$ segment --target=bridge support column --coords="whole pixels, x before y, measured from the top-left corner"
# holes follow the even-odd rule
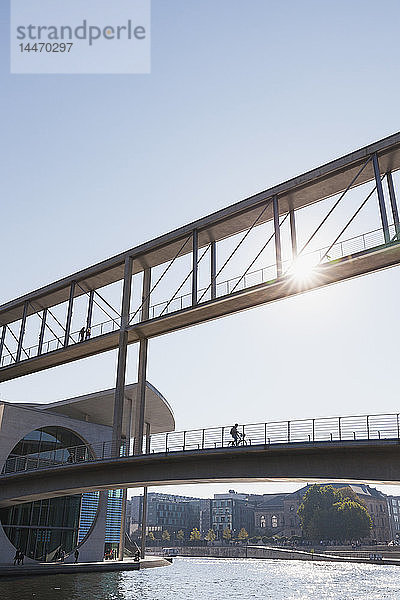
[[[112,454],[119,457],[122,433],[122,426],[124,399],[126,369],[127,347],[128,337],[127,328],[129,321],[129,312],[131,295],[132,279],[133,261],[130,256],[125,259],[121,315],[118,356],[116,385],[114,403],[113,427],[112,442]]]
[[[93,306],[94,300],[94,290],[91,290],[89,296],[88,309],[87,313],[86,328],[86,334],[87,336],[88,330],[90,332],[92,321]]]
[[[275,195],[273,198],[273,211],[274,221],[275,243],[276,264],[277,274],[277,278],[281,277],[282,273],[281,243],[280,229],[279,218],[279,212],[278,197]]]
[[[123,561],[124,557],[125,545],[126,519],[127,490],[127,488],[123,488],[122,502],[121,507],[120,539],[119,541],[118,560]],[[130,454],[130,445],[132,424],[133,401],[130,397],[129,408],[129,414],[126,439],[126,455],[129,456]]]
[[[216,279],[217,267],[216,246],[216,242],[212,240],[211,245],[211,263],[210,267],[211,275],[211,299],[215,299],[216,297]]]
[[[375,153],[372,158],[375,178],[380,212],[381,217],[381,221],[384,234],[385,244],[390,243],[390,237],[386,210],[383,189],[377,154]]]
[[[146,379],[147,367],[148,345],[148,339],[145,338],[140,341],[139,350],[138,379],[137,398],[138,408],[137,413],[138,417],[135,430],[135,445],[134,454],[143,454],[143,448],[144,423],[145,413],[145,405]]]
[[[134,454],[143,454],[143,449],[144,421],[145,417],[145,404],[146,380],[147,366],[148,344],[148,338],[142,338],[139,343],[138,376],[137,401],[137,420],[135,430],[135,443]],[[144,272],[142,298],[143,296],[142,311],[142,320],[147,320],[149,317],[150,295],[151,279],[151,270],[147,268]]]
[[[141,540],[141,559],[145,558],[146,531],[147,525],[147,513],[148,491],[148,486],[144,487],[143,499],[142,512],[141,527],[142,531]],[[150,423],[146,423],[146,454],[150,454]]]
[[[392,213],[395,229],[396,234],[399,240],[400,238],[400,227],[398,210],[396,197],[393,180],[390,170],[387,174],[387,180],[390,200]]]
[[[194,229],[192,239],[193,244],[192,255],[192,304],[193,306],[197,305],[198,295],[198,231]]]
[[[297,236],[295,218],[295,212],[293,208],[291,208],[289,212],[290,224],[291,239],[292,253],[292,260],[294,261],[297,257]]]

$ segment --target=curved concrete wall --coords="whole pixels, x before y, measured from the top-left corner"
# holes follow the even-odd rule
[[[48,426],[60,426],[71,430],[76,433],[85,441],[94,444],[100,440],[106,441],[111,439],[111,428],[69,418],[57,414],[31,409],[22,408],[5,403],[0,406],[0,471],[14,446],[26,435],[36,429]],[[87,562],[103,560],[106,520],[107,493],[103,492],[100,496],[99,508],[96,521],[87,539],[79,549],[80,553],[79,560]],[[7,537],[1,525],[0,527],[0,563],[12,563],[16,550]],[[25,563],[37,563],[25,557]],[[74,557],[70,557],[67,561],[72,561]]]

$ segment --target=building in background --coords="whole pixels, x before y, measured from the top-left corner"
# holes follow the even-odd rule
[[[223,530],[229,529],[232,533],[235,537],[243,527],[251,535],[254,529],[254,512],[255,506],[254,502],[249,501],[249,495],[237,493],[233,490],[229,490],[228,494],[215,494],[214,498],[211,502],[211,516],[212,528],[216,535],[218,540],[223,540]]]
[[[281,494],[266,494],[262,496],[257,496],[254,500],[255,505],[254,516],[254,531],[255,535],[268,536],[279,535],[284,535],[285,525],[285,508],[284,501],[287,495],[283,493]]]
[[[391,495],[386,497],[387,503],[389,521],[389,525],[391,533],[391,539],[396,541],[400,541],[400,496],[393,496]]]
[[[196,527],[204,536],[211,527],[211,519],[210,500],[198,498],[170,494],[154,493],[148,493],[147,514],[147,533],[152,532],[158,537],[166,530],[174,540],[178,531],[183,531],[185,538],[188,539],[192,530]],[[134,496],[127,502],[127,516],[126,520],[128,534],[133,535],[139,532],[141,526],[142,514],[143,496]]]
[[[203,499],[166,494],[148,493],[148,511],[147,532],[151,531],[159,538],[165,529],[170,533],[172,541],[178,530],[183,530],[187,541],[193,528],[199,529],[203,538],[210,529],[214,529],[217,541],[222,541],[224,528],[232,531],[232,537],[236,537],[243,527],[250,536],[264,536],[304,537],[297,511],[310,484],[292,493],[265,494],[261,495],[254,494],[236,493],[233,489],[224,494],[215,494],[213,499]],[[387,542],[400,536],[400,497],[387,497],[381,492],[365,484],[323,483],[338,489],[348,486],[363,501],[372,519],[373,524],[370,539],[379,542]],[[135,495],[129,502],[127,508],[127,530],[131,534],[140,530],[143,497]]]
[[[363,501],[372,520],[372,528],[370,537],[371,541],[386,542],[392,539],[386,495],[374,488],[366,484],[342,483],[330,483],[328,482],[320,485],[329,485],[336,489],[348,487]],[[293,493],[285,495],[283,500],[284,508],[283,514],[284,526],[281,533],[287,537],[296,536],[302,537],[302,531],[300,521],[297,515],[297,511],[302,501],[304,495],[311,485],[307,485]]]

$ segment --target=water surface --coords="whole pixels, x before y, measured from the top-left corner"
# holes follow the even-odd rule
[[[243,600],[261,599],[288,600],[400,600],[400,567],[392,566],[361,564],[331,563],[273,560],[197,558],[177,558],[170,567],[148,569],[137,572],[46,576],[0,581],[0,600],[224,600],[233,597]]]

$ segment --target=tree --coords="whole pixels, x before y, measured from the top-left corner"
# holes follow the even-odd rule
[[[216,535],[213,529],[210,529],[207,533],[205,537],[205,540],[211,542],[215,541],[216,537]]]
[[[176,537],[179,541],[183,541],[184,539],[184,534],[183,530],[179,530],[176,535]]]
[[[232,532],[229,527],[226,527],[223,531],[223,539],[228,542],[229,541],[231,540],[232,536]]]
[[[238,536],[238,540],[245,541],[248,539],[249,535],[245,528],[242,527],[239,532]]]
[[[357,496],[357,495],[351,488],[347,486],[348,487],[343,487],[338,490],[341,494],[344,500],[347,499],[351,500],[367,508],[366,502]]]
[[[344,488],[336,490],[331,486],[312,485],[307,491],[299,508],[298,513],[305,536],[310,539],[330,539],[349,540],[367,537],[371,529],[371,519],[364,504],[350,488]]]
[[[148,534],[148,538],[153,541],[155,540],[155,537],[153,532],[151,530]]]
[[[193,529],[190,534],[190,540],[193,541],[199,541],[201,540],[201,536],[200,532],[197,528],[193,528]]]
[[[342,535],[338,538],[348,540],[364,538],[369,535],[371,528],[371,518],[365,507],[358,503],[351,500],[345,500],[337,506],[335,504],[342,530]]]
[[[167,541],[171,540],[170,539],[170,535],[168,531],[166,530],[165,529],[162,533],[162,540]]]

